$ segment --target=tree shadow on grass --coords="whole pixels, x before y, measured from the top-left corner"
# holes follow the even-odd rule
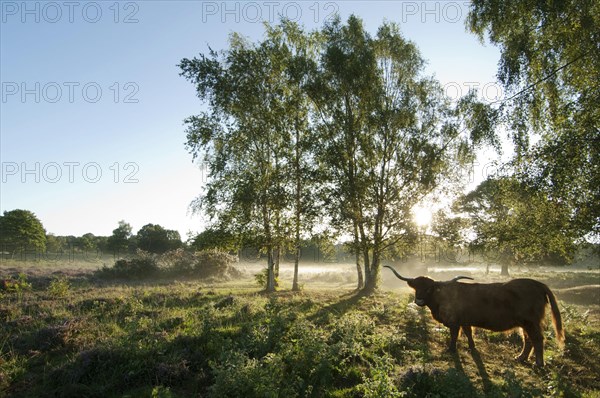
[[[479,351],[475,349],[469,351],[477,370],[477,374],[480,379],[483,390],[478,392],[476,396],[491,397],[502,397],[506,396],[515,397],[532,397],[541,396],[543,392],[532,386],[527,386],[522,379],[520,379],[510,367],[501,372],[501,377],[503,381],[495,383],[492,381]],[[474,389],[476,376],[469,376],[465,370],[460,358],[459,352],[451,355],[455,370],[466,378],[470,380]]]
[[[477,349],[471,349],[470,352],[472,358],[477,368],[485,392],[490,392],[494,388],[494,384],[492,383],[489,375],[484,364],[480,354]]]
[[[407,338],[414,342],[413,345],[422,357],[422,361],[429,362],[432,358],[432,352],[430,347],[430,343],[432,339],[431,333],[429,327],[430,318],[431,318],[429,311],[422,308],[408,305],[404,313],[405,331]]]
[[[499,392],[497,386],[494,385],[491,380],[479,353],[477,350],[470,350],[471,356],[477,368],[477,371],[481,380],[483,391],[478,391],[476,387],[476,380],[466,372],[459,352],[446,352],[450,357],[449,361],[453,364],[454,370],[458,376],[464,379],[463,383],[465,383],[465,393],[468,392],[465,396],[502,396]]]
[[[327,323],[329,317],[332,316],[340,317],[355,307],[356,307],[360,300],[369,296],[360,291],[353,291],[340,296],[339,300],[325,306],[317,311],[312,315],[308,317],[309,320],[317,324],[322,324]]]

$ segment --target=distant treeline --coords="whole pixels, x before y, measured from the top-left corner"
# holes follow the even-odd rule
[[[108,237],[99,237],[100,246],[91,247],[87,244],[81,244],[78,238],[74,240],[69,237],[55,237],[61,240],[67,238],[67,243],[54,250],[50,247],[43,251],[25,248],[11,251],[4,247],[0,252],[0,259],[4,260],[29,261],[51,261],[70,262],[87,261],[91,262],[104,261],[113,261],[120,258],[129,257],[135,257],[139,247],[132,245],[125,251],[109,251],[103,242]],[[502,254],[496,251],[458,247],[451,248],[439,243],[432,237],[427,237],[408,249],[405,253],[398,256],[389,256],[384,259],[384,263],[397,264],[420,262],[426,264],[470,264],[474,263],[495,264],[500,262]],[[303,241],[300,252],[300,259],[301,263],[344,264],[351,263],[355,260],[354,256],[349,250],[349,244],[340,244],[320,245],[313,241]],[[264,264],[266,256],[257,247],[247,246],[240,249],[232,250],[221,250],[237,257],[238,261],[242,263],[249,263]],[[579,250],[575,262],[584,262],[588,259],[596,258],[596,254],[600,249],[600,245],[591,244]],[[548,256],[535,264],[540,265],[566,265],[565,260],[557,256]],[[189,252],[207,250],[206,246],[199,247],[191,240],[179,247]],[[294,263],[294,253],[290,251],[284,251],[281,255],[280,263]]]

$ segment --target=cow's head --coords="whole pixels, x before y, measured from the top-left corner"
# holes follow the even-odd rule
[[[421,276],[416,278],[406,278],[402,276],[393,268],[389,266],[384,267],[391,269],[398,278],[404,281],[406,281],[409,286],[415,290],[415,303],[420,306],[424,306],[428,304],[431,297],[434,291],[436,283],[440,283],[435,281],[430,278]],[[471,279],[473,278],[462,276],[457,276],[449,282],[454,282],[463,279]]]
[[[431,296],[434,290],[435,281],[427,277],[420,276],[416,278],[406,280],[409,286],[415,290],[415,303],[420,306],[424,306],[428,304]]]

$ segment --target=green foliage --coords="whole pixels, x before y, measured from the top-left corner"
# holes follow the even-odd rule
[[[476,189],[463,197],[458,204],[458,209],[469,214],[476,237],[472,243],[475,247],[499,252],[499,261],[510,263],[540,261],[556,256],[566,262],[571,261],[575,252],[575,242],[577,234],[570,222],[569,209],[563,203],[540,192],[513,178],[508,178],[489,179],[480,184]]]
[[[107,249],[115,254],[119,254],[123,255],[128,253],[130,248],[130,239],[132,236],[132,226],[121,219],[117,228],[113,232],[111,236],[107,240]]]
[[[46,234],[46,255],[50,257],[54,255],[58,255],[69,252],[72,254],[77,253],[106,252],[107,248],[106,242],[108,237],[96,236],[91,233],[87,233],[79,237],[71,236],[57,236],[53,234]]]
[[[224,251],[231,251],[237,248],[236,239],[230,232],[216,228],[209,228],[193,237],[191,242],[190,247],[198,251],[212,249],[212,250],[216,249]]]
[[[311,195],[310,167],[315,163],[308,162],[305,148],[315,142],[309,138],[307,98],[300,92],[298,69],[300,56],[308,50],[303,32],[293,23],[284,23],[278,28],[267,28],[267,37],[263,42],[251,43],[238,34],[230,36],[230,48],[219,57],[216,51],[193,59],[182,59],[180,66],[182,75],[195,84],[199,97],[209,105],[209,111],[187,119],[187,147],[194,157],[203,156],[209,167],[209,181],[204,192],[193,205],[196,210],[200,210],[216,221],[216,228],[236,236],[252,236],[266,255],[268,272],[267,290],[274,290],[277,256],[290,241],[286,232],[294,222],[296,231],[294,241],[296,247],[299,239],[299,229],[309,230],[308,216],[312,207],[308,199]],[[305,221],[300,225],[300,216]]]
[[[227,352],[219,360],[214,362],[211,367],[215,377],[215,384],[209,388],[209,397],[256,397],[275,398],[283,396],[288,397],[293,397],[297,396],[291,387],[286,381],[283,373],[284,367],[280,356],[268,354],[259,360],[254,358],[249,358],[240,352]]]
[[[43,226],[41,222],[33,212],[26,210],[17,210],[5,211],[0,218],[0,250],[14,252],[20,250],[35,250],[40,252],[44,252],[46,247],[46,234]]]
[[[173,273],[182,275],[191,274],[194,268],[195,261],[194,260],[194,255],[190,252],[181,248],[177,249],[178,250],[169,251],[165,253],[160,256],[160,261],[163,268],[169,270]]]
[[[67,296],[71,287],[69,280],[65,277],[60,277],[58,278],[53,278],[49,285],[47,290],[51,297],[56,298],[62,298]]]
[[[231,269],[231,265],[237,261],[236,257],[224,252],[217,250],[205,250],[194,253],[194,270],[196,275],[202,277],[211,277],[227,275],[228,272],[236,273]]]
[[[600,234],[600,168],[600,141],[598,137],[600,114],[598,103],[600,88],[600,48],[597,44],[600,40],[600,5],[597,1],[579,0],[547,1],[517,0],[502,2],[491,0],[472,0],[467,25],[482,40],[486,37],[501,49],[498,77],[505,88],[508,99],[502,102],[500,108],[516,148],[515,172],[522,178],[569,207],[572,226],[577,229],[577,236],[582,237],[589,233]]]
[[[76,239],[75,243],[74,241],[74,246],[79,250],[83,251],[84,252],[88,252],[97,249],[96,238],[92,233],[87,233]]]
[[[225,279],[239,275],[232,265],[237,262],[237,258],[229,253],[215,249],[211,249],[192,252],[181,249],[168,252],[157,258],[160,263],[165,274],[184,275],[203,278],[225,278]]]
[[[267,283],[269,276],[269,270],[266,268],[260,272],[254,275],[254,279],[257,286],[263,289],[266,285],[267,287]],[[275,277],[275,286],[278,286],[279,282],[279,278]]]
[[[137,233],[136,237],[137,247],[142,250],[152,253],[157,253],[159,254],[164,253],[170,250],[176,250],[182,246],[181,238],[178,231],[164,229],[162,226],[153,224],[146,224]]]
[[[61,253],[66,247],[66,240],[62,237],[56,236],[53,234],[49,234],[47,235],[46,236],[46,248],[47,252],[52,253]]]
[[[137,256],[131,259],[118,259],[111,268],[105,266],[97,272],[98,276],[106,278],[141,279],[147,279],[156,277],[159,272],[159,266],[156,258],[148,253],[142,251],[138,251]]]
[[[72,285],[63,297],[53,297],[47,289],[33,289],[20,301],[3,301],[0,305],[0,391],[7,396],[135,396],[175,397],[200,396],[227,397],[409,397],[558,396],[562,395],[591,396],[600,388],[597,381],[598,317],[577,313],[582,309],[570,307],[564,319],[570,349],[563,355],[556,355],[547,365],[547,372],[537,373],[527,366],[515,365],[505,369],[513,354],[507,347],[476,337],[483,363],[473,362],[473,355],[461,350],[459,358],[444,354],[448,335],[433,332],[435,323],[428,314],[409,305],[410,297],[389,294],[367,297],[318,291],[293,295],[282,293],[269,296],[228,285],[222,287],[193,283],[170,283],[162,286]],[[548,349],[551,353],[554,345],[549,341]]]
[[[447,371],[442,371],[438,369],[427,366],[410,367],[401,377],[401,384],[404,391],[407,391],[406,397],[415,398],[426,397],[446,397],[451,398],[476,397],[481,396],[473,387],[468,377],[454,369],[450,369]]]
[[[172,390],[168,387],[158,386],[153,388],[151,397],[154,398],[172,398],[176,396],[170,391]]]
[[[491,140],[493,111],[470,96],[462,99],[460,106],[452,107],[439,82],[423,74],[425,63],[414,44],[403,38],[397,25],[385,22],[374,37],[369,34],[358,17],[350,16],[345,24],[338,17],[316,31],[307,34],[298,25],[284,20],[277,26],[267,26],[266,40],[251,44],[238,34],[231,35],[230,48],[220,55],[214,51],[193,59],[183,59],[180,65],[182,75],[196,85],[198,96],[208,104],[210,111],[187,119],[187,147],[194,157],[203,156],[209,165],[210,180],[205,191],[195,204],[195,208],[216,219],[218,226],[234,234],[260,237],[260,246],[267,255],[267,290],[274,290],[274,265],[277,255],[286,244],[296,250],[299,246],[302,233],[311,234],[319,216],[338,234],[351,234],[353,251],[363,256],[367,290],[377,288],[380,261],[386,249],[412,234],[411,208],[447,180],[456,180],[456,168],[472,158],[472,147]]]
[[[104,267],[98,271],[97,275],[103,278],[148,279],[159,277],[169,277],[180,276],[200,278],[209,278],[224,279],[239,276],[239,272],[231,266],[238,260],[233,255],[216,250],[206,250],[193,253],[180,248],[160,255],[153,254],[138,249],[134,258],[117,260],[113,267]]]
[[[148,258],[134,258],[132,259],[121,259],[116,261],[113,267],[114,274],[118,277],[124,277],[136,279],[145,278],[150,278],[155,277],[158,270],[158,266],[155,260]]]
[[[465,239],[462,233],[468,223],[468,221],[460,217],[452,217],[442,210],[440,210],[434,214],[432,222],[432,229],[437,238],[449,245],[450,247],[459,246],[465,242]]]
[[[32,290],[32,285],[27,279],[27,275],[21,272],[16,279],[12,277],[3,280],[0,289],[10,294],[14,294],[20,302],[22,300],[24,292]]]
[[[394,368],[394,358],[384,357],[377,359],[375,365],[371,368],[369,377],[364,377],[363,383],[357,387],[357,390],[361,392],[364,398],[395,397],[403,397],[408,396],[403,392],[401,393],[398,389],[396,382],[390,375]]]
[[[380,263],[386,249],[414,238],[411,209],[425,197],[435,192],[443,184],[450,185],[457,180],[456,171],[472,157],[472,148],[486,141],[493,134],[492,123],[488,126],[468,117],[469,123],[463,122],[468,114],[483,111],[472,95],[462,99],[458,107],[452,107],[435,78],[424,75],[424,61],[415,45],[401,36],[399,27],[392,23],[384,23],[373,37],[365,30],[359,17],[351,16],[345,25],[338,19],[326,25],[322,32],[325,38],[320,74],[310,94],[321,112],[328,116],[320,126],[323,144],[317,154],[326,167],[324,172],[331,187],[328,213],[332,215],[332,223],[354,237],[354,250],[360,251],[365,269],[365,289],[372,291],[377,287]]]

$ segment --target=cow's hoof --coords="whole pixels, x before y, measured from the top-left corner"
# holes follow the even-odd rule
[[[540,374],[546,373],[545,372],[545,370],[543,362],[541,365],[536,363],[532,367],[534,372]]]
[[[446,355],[456,356],[457,355],[457,351],[456,349],[452,349],[448,348],[442,352]]]
[[[528,357],[520,355],[514,358],[517,362],[523,363],[527,363],[528,361]]]

